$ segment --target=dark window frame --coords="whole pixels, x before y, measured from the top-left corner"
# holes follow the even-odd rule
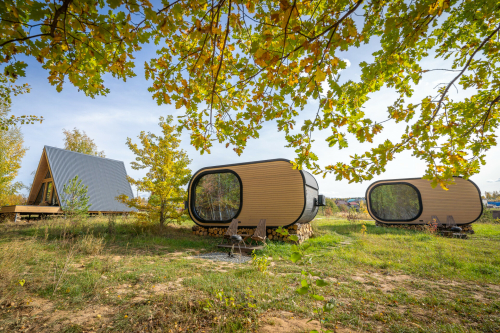
[[[377,184],[371,188],[368,194],[369,196],[369,203],[370,213],[374,215],[373,216],[374,218],[383,222],[408,222],[417,220],[421,215],[423,211],[423,206],[422,201],[421,194],[417,187],[414,185],[410,183],[406,182],[382,182]],[[418,213],[415,218],[409,219],[397,219],[389,220],[383,219],[376,215],[375,212],[372,207],[372,193],[377,187],[381,186],[385,186],[388,185],[407,185],[414,189],[416,191],[418,198],[419,204],[419,208],[420,208]]]
[[[206,171],[199,174],[196,177],[193,181],[191,187],[190,200],[189,205],[190,203],[190,209],[192,213],[196,218],[199,221],[203,223],[230,223],[234,219],[238,217],[241,212],[243,205],[243,185],[240,176],[234,171],[230,169],[217,169],[219,170]],[[196,188],[198,184],[202,177],[209,174],[217,174],[220,173],[231,173],[235,175],[239,183],[240,187],[240,203],[239,208],[234,217],[228,220],[206,220],[201,217],[196,210],[195,206],[196,198]]]
[[[44,182],[40,184],[42,185],[41,186],[36,197],[34,203],[36,204],[34,205],[39,205],[44,202],[45,194],[45,182]],[[38,201],[38,198],[40,198],[40,201]]]

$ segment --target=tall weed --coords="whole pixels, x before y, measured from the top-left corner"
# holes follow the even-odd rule
[[[95,237],[91,232],[90,234],[86,234],[79,238],[77,242],[79,252],[80,252],[87,255],[99,255],[102,251],[103,250],[105,245],[105,241],[103,237]]]

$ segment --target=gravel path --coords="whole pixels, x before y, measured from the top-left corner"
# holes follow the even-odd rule
[[[235,251],[234,256],[233,258],[229,257],[227,252],[215,252],[202,254],[195,256],[203,259],[207,259],[215,261],[219,261],[235,263],[239,264],[247,262],[253,259],[249,256],[244,254],[240,255],[240,253]]]

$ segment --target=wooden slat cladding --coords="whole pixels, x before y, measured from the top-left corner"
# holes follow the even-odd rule
[[[242,209],[240,213],[237,217],[241,222],[238,227],[252,226],[257,226],[261,218],[266,220],[267,227],[275,227],[289,225],[297,220],[301,215],[304,208],[305,199],[304,196],[304,182],[301,174],[299,170],[294,170],[289,162],[282,160],[278,161],[262,162],[230,166],[223,166],[212,168],[202,169],[195,174],[192,179],[195,180],[199,173],[221,170],[231,170],[237,173],[241,180],[243,189],[242,196]],[[191,205],[189,205],[190,214],[197,224],[204,226],[227,226],[229,223],[205,223],[197,220],[191,209]],[[195,182],[191,182],[189,192],[191,195],[191,188]]]
[[[431,216],[436,215],[441,223],[446,223],[448,214],[452,216],[458,225],[471,223],[479,217],[482,211],[482,203],[478,189],[473,182],[454,176],[455,184],[450,186],[447,192],[440,187],[432,188],[428,180],[420,179],[406,179],[382,181],[371,184],[367,191],[367,205],[371,216],[375,219],[380,222],[391,224],[425,224],[431,221]],[[415,220],[407,222],[400,222],[394,221],[388,222],[377,219],[370,210],[369,197],[370,192],[374,186],[382,184],[389,184],[392,183],[408,183],[414,185],[419,191],[421,196],[423,209],[421,215]]]
[[[36,172],[30,192],[28,199],[28,202],[34,202],[40,190],[42,182],[44,179],[49,169],[49,167],[46,155],[45,149],[44,149]]]
[[[61,213],[60,207],[48,206],[32,206],[16,205],[14,206],[5,206],[0,208],[0,212],[3,213],[45,213],[54,214]]]

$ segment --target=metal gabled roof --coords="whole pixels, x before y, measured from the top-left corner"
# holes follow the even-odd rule
[[[89,211],[113,212],[118,212],[122,211],[127,212],[135,210],[115,200],[118,195],[124,194],[133,199],[133,193],[130,185],[127,179],[127,175],[124,163],[120,161],[89,155],[49,146],[44,146],[45,150],[59,200],[61,202],[61,196],[65,184],[77,175],[84,185],[88,187],[88,193],[90,206]]]

